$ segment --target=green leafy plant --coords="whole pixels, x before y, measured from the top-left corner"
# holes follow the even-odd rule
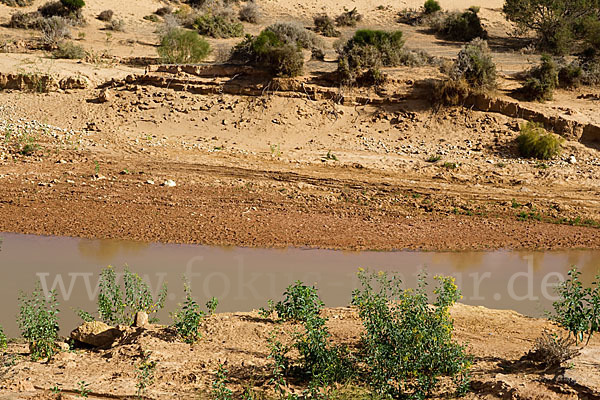
[[[211,48],[207,41],[202,38],[197,32],[187,30],[179,28],[175,28],[169,30],[161,36],[160,43],[157,50],[159,55],[164,62],[174,64],[198,63],[206,58],[210,54]]]
[[[215,38],[226,38],[239,37],[244,34],[244,29],[242,24],[227,17],[222,15],[205,14],[196,18],[194,22],[194,26],[201,35],[209,36]]]
[[[426,14],[432,14],[436,12],[441,11],[441,7],[438,1],[436,0],[426,0],[423,7],[423,12]]]
[[[201,338],[200,328],[200,324],[206,315],[206,313],[200,309],[199,305],[192,296],[191,289],[188,282],[184,280],[184,290],[186,294],[186,299],[179,310],[173,313],[172,316],[175,328],[180,337],[187,343],[192,344]],[[208,311],[208,315],[213,315],[218,304],[218,299],[213,296],[206,304]]]
[[[541,125],[533,122],[526,122],[528,123],[521,126],[521,133],[516,139],[518,146],[519,152],[522,157],[535,158],[544,160],[553,158],[557,156],[561,153],[563,139],[557,135],[546,131]]]
[[[136,373],[137,381],[136,385],[137,391],[137,396],[140,400],[145,393],[148,387],[152,385],[154,382],[156,366],[157,366],[157,361],[149,359],[152,353],[148,351],[144,351],[142,355],[142,359],[137,366]]]
[[[52,52],[53,57],[59,59],[82,59],[86,57],[86,52],[82,46],[74,44],[75,43],[68,41],[60,42],[57,46],[56,50]]]
[[[51,358],[57,351],[56,341],[58,338],[58,333],[59,329],[58,320],[59,309],[55,291],[50,292],[47,297],[41,288],[39,281],[30,296],[22,292],[19,298],[21,304],[18,319],[18,323],[23,337],[28,341],[32,359],[36,360],[44,358]]]
[[[84,7],[86,5],[85,4],[84,0],[60,0],[63,6],[64,6],[70,10],[75,11],[80,9]]]
[[[77,383],[78,387],[77,393],[78,391],[78,397],[87,398],[88,398],[90,392],[89,387],[89,383],[86,382],[82,380]]]
[[[439,35],[446,39],[465,42],[469,42],[477,38],[486,39],[487,37],[487,33],[483,27],[478,14],[480,8],[476,7],[472,7],[464,12],[453,12],[445,14],[441,20],[437,19],[432,20],[433,24],[431,26],[437,33]]]
[[[143,281],[140,276],[130,271],[126,268],[123,274],[123,286],[117,280],[117,274],[111,265],[101,271],[99,284],[100,290],[98,297],[98,312],[101,318],[105,323],[113,325],[118,324],[123,324],[132,325],[135,314],[139,311],[144,311],[148,313],[151,323],[158,320],[151,316],[165,306],[164,304],[167,294],[167,287],[164,283],[155,301],[147,283]]]
[[[325,304],[320,299],[318,295],[317,290],[314,286],[306,286],[300,281],[296,281],[293,285],[289,285],[283,294],[284,300],[277,302],[272,309],[276,311],[279,318],[285,321],[291,320],[296,322],[308,320],[311,317],[319,314]]]
[[[598,283],[600,280],[600,274],[596,276],[596,279],[590,287],[584,287],[580,279],[581,272],[575,267],[568,272],[568,278],[557,287],[558,300],[554,302],[554,314],[550,317],[561,326],[570,332],[568,333],[573,336],[576,344],[583,342],[587,335],[586,345],[594,334],[600,331],[600,287]]]
[[[226,386],[229,381],[227,377],[228,371],[224,366],[225,365],[220,364],[215,374],[215,378],[212,384],[212,398],[215,400],[229,400],[233,399],[233,391]]]
[[[2,326],[0,326],[0,351],[4,351],[7,347],[8,341],[5,333]]]
[[[215,297],[213,297],[209,300],[208,300],[206,304],[205,304],[208,311],[208,315],[213,315],[215,312],[219,302],[217,298]]]
[[[372,274],[360,269],[358,276],[363,288],[354,290],[352,304],[357,307],[365,330],[362,340],[363,352],[361,360],[365,366],[369,384],[378,395],[424,399],[436,388],[440,376],[446,375],[451,377],[459,394],[463,393],[468,389],[471,358],[466,352],[465,347],[456,343],[453,339],[453,322],[448,310],[461,297],[452,277],[435,277],[440,283],[433,293],[438,296],[430,306],[426,288],[426,275],[420,275],[417,289],[401,290],[401,282],[396,276],[384,273]]]
[[[433,163],[434,163],[440,160],[441,158],[441,156],[439,155],[430,155],[426,160],[426,162]]]

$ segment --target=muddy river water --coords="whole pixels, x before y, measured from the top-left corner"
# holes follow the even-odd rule
[[[10,337],[18,335],[17,319],[19,290],[31,291],[38,280],[44,290],[56,290],[60,301],[62,334],[67,334],[80,321],[73,310],[82,308],[93,313],[98,290],[98,280],[101,269],[111,264],[120,272],[125,266],[141,275],[156,292],[165,281],[170,289],[165,308],[159,315],[162,323],[170,323],[169,312],[175,310],[183,298],[182,278],[186,276],[196,297],[202,304],[213,295],[219,299],[218,311],[248,311],[266,305],[267,299],[279,299],[286,286],[296,280],[317,285],[322,299],[329,306],[343,306],[349,304],[352,289],[357,287],[356,271],[361,267],[373,270],[398,271],[406,287],[414,287],[418,272],[426,270],[430,277],[439,274],[454,276],[463,294],[463,303],[502,309],[512,309],[530,316],[542,316],[551,309],[555,297],[554,286],[565,277],[571,265],[581,268],[583,281],[591,282],[600,267],[600,251],[577,250],[548,252],[497,251],[479,252],[352,252],[310,249],[263,249],[144,243],[107,240],[94,240],[1,233],[0,266],[3,271],[0,287],[1,300],[0,323]]]

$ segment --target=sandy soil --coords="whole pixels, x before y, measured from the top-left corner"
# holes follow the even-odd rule
[[[5,364],[13,365],[0,369],[0,399],[56,399],[50,390],[55,386],[61,389],[62,399],[77,398],[80,380],[89,383],[89,398],[133,398],[136,394],[136,369],[144,352],[151,352],[150,359],[157,362],[155,381],[143,396],[148,399],[177,399],[194,397],[207,398],[218,365],[223,363],[229,372],[229,387],[239,396],[248,385],[269,397],[274,397],[273,386],[268,384],[272,368],[267,340],[277,330],[276,338],[287,344],[293,332],[299,328],[290,323],[278,324],[253,313],[218,314],[206,320],[202,327],[203,339],[191,346],[177,340],[172,329],[158,326],[143,328],[124,328],[125,336],[110,348],[103,350],[78,350],[61,353],[49,363],[31,362],[26,357],[27,345],[12,343],[3,358]],[[556,331],[555,327],[543,320],[528,318],[513,312],[458,305],[451,311],[455,320],[456,340],[466,344],[474,358],[472,373],[472,391],[465,399],[483,398],[488,399],[508,398],[529,399],[566,399],[597,398],[600,394],[600,381],[597,373],[600,341],[594,340],[570,363],[570,367],[561,373],[546,371],[535,364],[521,359],[533,347],[535,340],[544,330]],[[357,345],[362,331],[360,320],[351,308],[325,310],[334,343],[342,343],[352,348]],[[301,392],[305,384],[293,380],[292,390]]]

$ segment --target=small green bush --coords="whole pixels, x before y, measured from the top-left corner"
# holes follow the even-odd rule
[[[125,269],[123,275],[123,286],[117,280],[117,275],[113,267],[109,266],[101,271],[99,284],[98,307],[98,312],[103,322],[112,325],[121,324],[132,325],[136,312],[143,311],[148,313],[151,322],[155,322],[158,320],[153,315],[163,308],[167,293],[167,286],[164,284],[156,300],[154,299],[149,286],[140,276]]]
[[[346,84],[351,84],[364,78],[371,77],[366,81],[381,81],[381,74],[379,70],[382,67],[401,65],[405,53],[403,50],[404,43],[403,36],[401,31],[390,32],[369,30],[358,30],[352,38],[339,50],[338,69],[342,82]]]
[[[8,343],[8,341],[3,329],[3,328],[0,324],[0,351],[2,351],[6,350]]]
[[[456,80],[464,79],[468,83],[469,87],[477,91],[490,91],[496,88],[496,80],[497,78],[496,67],[491,55],[487,42],[481,39],[475,39],[463,47],[459,53],[454,63],[450,73],[451,79]]]
[[[86,57],[86,52],[82,46],[77,45],[72,42],[62,42],[58,44],[56,51],[55,49],[52,54],[54,58],[61,59],[82,59]]]
[[[211,53],[210,45],[196,32],[179,28],[170,29],[161,37],[160,44],[157,50],[159,55],[164,62],[174,64],[198,63],[206,58]]]
[[[112,20],[114,13],[112,10],[105,10],[101,12],[100,12],[96,18],[101,21],[108,22]]]
[[[304,59],[300,45],[287,43],[280,39],[277,34],[265,28],[259,35],[255,37],[247,35],[244,41],[235,46],[232,50],[230,57],[230,61],[238,63],[253,65],[267,70],[274,75],[286,77],[292,77],[301,75],[303,71]]]
[[[45,295],[38,282],[30,296],[22,292],[19,298],[21,304],[18,319],[18,323],[23,337],[28,341],[32,359],[37,360],[47,358],[51,358],[57,351],[56,340],[57,342],[59,329],[58,320],[59,309],[55,291],[50,292],[48,296]]]
[[[206,313],[200,309],[200,307],[193,297],[188,282],[184,281],[184,290],[187,298],[179,310],[172,314],[175,329],[181,338],[187,343],[192,344],[201,338],[200,325],[206,315]],[[217,299],[213,298],[206,303],[209,315],[213,314],[218,303]]]
[[[423,7],[423,12],[426,14],[432,14],[436,12],[441,11],[441,7],[438,1],[434,0],[426,0]]]
[[[311,49],[317,47],[322,47],[322,44],[318,37],[312,32],[306,29],[302,26],[296,23],[276,23],[267,27],[266,30],[274,33],[279,41],[292,45],[298,46],[304,49]]]
[[[600,287],[598,283],[600,280],[600,275],[597,275],[595,280],[590,287],[585,287],[579,278],[581,274],[575,266],[568,272],[568,278],[557,287],[558,300],[554,302],[554,313],[551,318],[568,331],[577,344],[584,341],[586,334],[587,336],[586,345],[594,334],[600,331]]]
[[[297,322],[304,321],[315,315],[318,315],[325,304],[320,299],[317,293],[317,289],[312,286],[306,286],[300,281],[296,281],[295,284],[289,286],[284,293],[284,300],[280,301],[273,307],[279,318],[285,321],[289,320]]]
[[[222,15],[205,14],[196,18],[194,22],[194,26],[201,35],[209,36],[215,38],[230,38],[243,36],[244,32],[244,29],[242,24],[236,21],[234,21]]]
[[[365,330],[362,339],[363,356],[360,362],[365,366],[369,384],[377,394],[397,398],[411,398],[424,399],[437,387],[441,376],[450,376],[455,385],[457,394],[463,394],[469,387],[469,371],[472,362],[464,347],[453,340],[453,321],[449,313],[450,307],[461,297],[452,277],[435,277],[440,283],[433,293],[438,296],[431,305],[426,291],[425,275],[419,278],[419,286],[415,289],[402,290],[400,281],[396,276],[383,273],[373,274],[360,270],[359,277],[362,288],[354,291],[352,303],[357,309]]]
[[[482,25],[478,15],[479,9],[475,7],[472,7],[464,12],[454,12],[446,14],[442,20],[437,24],[433,24],[432,27],[443,38],[450,40],[469,42],[477,38],[487,39],[487,34]]]
[[[520,155],[523,157],[540,159],[545,160],[550,159],[559,155],[561,151],[562,138],[555,134],[547,132],[541,125],[532,122],[528,122],[527,124],[521,126],[521,134],[516,138]]]
[[[84,0],[60,0],[63,5],[67,8],[73,11],[79,10],[85,6],[85,4]]]
[[[258,24],[260,17],[260,12],[259,8],[257,4],[253,2],[249,2],[249,3],[242,7],[239,12],[239,17],[240,21],[249,22],[247,23]]]
[[[333,20],[329,16],[325,14],[321,14],[314,17],[313,21],[315,26],[315,31],[321,34],[326,37],[339,37],[342,33],[335,29],[335,25]]]
[[[354,27],[360,22],[361,22],[363,18],[361,14],[359,14],[356,8],[349,10],[344,7],[344,12],[335,19],[337,25],[341,27],[343,26]]]
[[[527,99],[533,101],[540,101],[551,100],[553,97],[553,93],[559,83],[559,78],[556,64],[552,58],[548,55],[543,55],[539,66],[535,68],[529,73],[529,77],[524,84],[520,91]]]

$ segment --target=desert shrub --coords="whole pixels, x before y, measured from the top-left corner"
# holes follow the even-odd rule
[[[561,65],[558,71],[558,82],[561,87],[577,87],[582,85],[589,86],[595,86],[600,85],[600,55],[594,50],[590,48],[582,53],[578,58],[570,63]]]
[[[8,341],[6,335],[2,326],[0,324],[0,351],[4,351],[7,347]]]
[[[239,22],[233,20],[222,15],[205,14],[196,18],[194,24],[194,28],[196,28],[200,34],[216,38],[224,38],[239,37],[243,35],[244,31],[243,25]]]
[[[464,79],[473,90],[480,91],[488,91],[493,90],[496,86],[496,77],[497,79],[496,67],[491,55],[487,42],[481,39],[475,39],[461,49],[454,63],[450,72],[451,79],[456,80]]]
[[[23,337],[28,341],[32,359],[37,360],[45,358],[51,358],[57,351],[56,341],[58,338],[58,333],[59,329],[58,320],[59,309],[55,291],[50,292],[48,296],[42,291],[39,281],[30,296],[22,292],[19,298],[20,302],[20,311],[18,317],[18,323]]]
[[[541,363],[545,368],[550,369],[558,368],[565,362],[575,357],[579,354],[579,350],[572,347],[576,345],[575,340],[569,337],[561,337],[557,334],[544,331],[540,337],[536,339],[533,351],[528,356],[528,358]]]
[[[581,66],[577,62],[573,62],[565,65],[563,65],[559,68],[557,76],[559,86],[564,87],[571,88],[579,86],[581,83],[583,74],[583,70]]]
[[[86,52],[83,47],[75,44],[69,41],[61,42],[57,45],[56,51],[55,49],[52,54],[54,58],[61,59],[81,59],[85,58]]]
[[[36,11],[37,12],[26,12],[28,13],[18,12],[12,14],[10,21],[8,24],[10,28],[29,29],[40,29],[42,24],[43,18],[40,13]]]
[[[7,6],[14,7],[24,7],[29,6],[33,4],[33,0],[0,0],[0,3],[6,4]]]
[[[124,20],[120,19],[113,19],[105,25],[105,29],[113,31],[122,32],[125,30],[125,24]]]
[[[477,38],[487,39],[487,34],[482,25],[478,15],[479,9],[476,7],[472,7],[464,12],[454,12],[445,14],[441,20],[434,19],[430,20],[430,26],[441,36],[446,39],[467,42],[469,42]]]
[[[101,21],[107,22],[112,20],[114,13],[112,10],[105,10],[98,14],[98,15],[96,18]]]
[[[438,1],[434,0],[426,0],[423,7],[423,12],[426,14],[432,14],[436,12],[441,11],[441,7]]]
[[[164,62],[175,64],[197,63],[205,59],[210,53],[210,45],[196,32],[186,30],[179,28],[169,29],[170,30],[163,34],[157,51],[159,55]]]
[[[66,4],[61,1],[55,1],[51,2],[47,2],[38,8],[38,12],[45,18],[56,17],[62,17],[68,20],[73,24],[83,22],[83,17],[81,8],[72,7]]]
[[[258,23],[260,16],[260,11],[258,5],[254,2],[250,2],[242,7],[239,12],[239,19],[242,21],[254,24]]]
[[[356,8],[349,10],[344,7],[344,12],[338,16],[335,20],[338,26],[343,26],[356,27],[357,23],[361,22],[363,18],[361,14],[359,14]]]
[[[449,312],[450,307],[461,297],[452,277],[435,277],[440,282],[434,293],[438,296],[430,306],[426,289],[425,276],[420,276],[418,288],[411,290],[401,290],[401,281],[395,276],[384,273],[372,274],[361,270],[358,275],[362,287],[354,291],[352,303],[357,309],[364,328],[362,339],[363,353],[360,361],[365,366],[369,384],[377,394],[397,398],[407,397],[423,399],[435,389],[441,376],[451,376],[458,393],[462,393],[468,389],[471,360],[464,347],[453,340],[453,321]]]
[[[322,43],[317,36],[300,25],[296,23],[276,23],[267,27],[266,30],[274,33],[279,40],[285,43],[298,46],[305,49],[311,49],[315,47],[322,47]]]
[[[542,55],[541,64],[528,73],[529,76],[523,86],[519,91],[524,95],[526,99],[534,101],[543,101],[552,99],[554,90],[555,90],[559,83],[558,71],[556,64],[552,58],[547,55]]]
[[[201,310],[199,305],[192,296],[191,289],[188,282],[184,280],[184,290],[186,294],[186,299],[179,310],[173,313],[172,316],[175,328],[180,337],[187,343],[191,344],[197,341],[201,337],[200,328],[200,324],[207,314],[207,313]],[[208,310],[208,315],[213,315],[218,304],[218,300],[214,297],[206,303],[206,307]]]
[[[538,39],[537,43],[539,48],[558,54],[567,54],[573,47],[573,40],[579,39],[585,34],[585,30],[578,29],[584,21],[594,16],[597,18],[599,7],[598,3],[587,0],[505,0],[503,11],[507,19],[515,23],[522,33],[532,31],[536,33]]]
[[[155,23],[160,21],[160,17],[154,14],[150,14],[143,17],[143,19],[151,22],[155,22]]]
[[[518,146],[519,152],[522,157],[535,158],[545,160],[550,159],[560,154],[563,139],[557,135],[546,131],[541,125],[532,122],[528,122],[520,127],[520,134],[516,139]]]
[[[384,31],[362,30],[358,30],[352,38],[339,50],[338,69],[342,82],[348,84],[356,82],[368,77],[367,81],[381,81],[381,74],[379,70],[382,67],[399,65],[402,63],[404,39],[401,31],[389,32]]]
[[[470,94],[472,92],[468,82],[463,78],[459,79],[447,79],[440,82],[434,86],[434,93],[433,95],[434,103],[447,106],[456,106],[461,105]]]
[[[325,14],[321,14],[314,17],[315,31],[327,37],[338,37],[342,34],[339,31],[335,29],[335,25],[333,20],[329,16]]]
[[[265,28],[259,35],[255,37],[247,35],[244,41],[235,46],[232,50],[229,61],[247,64],[266,69],[271,73],[278,76],[291,77],[297,76],[303,73],[304,59],[300,45],[288,43],[279,38],[277,34]]]
[[[319,298],[316,287],[310,286],[306,286],[300,281],[296,281],[293,285],[289,285],[284,293],[284,299],[273,306],[273,310],[276,311],[279,318],[285,321],[289,320],[297,322],[304,321],[315,315],[318,315],[325,304]]]
[[[595,280],[590,287],[585,287],[579,278],[581,274],[575,266],[568,272],[568,278],[557,287],[557,292],[559,299],[553,303],[554,313],[551,318],[570,333],[577,344],[584,341],[586,334],[587,338],[586,345],[595,332],[600,332],[600,287],[598,283],[600,280],[600,275],[597,275]]]
[[[84,0],[60,0],[61,3],[67,8],[72,11],[75,11],[80,9],[84,7],[86,5],[85,4]]]
[[[169,14],[172,14],[173,10],[172,7],[168,6],[164,6],[157,9],[154,13],[155,14],[162,17]]]
[[[117,280],[117,275],[113,267],[110,266],[102,270],[100,275],[98,301],[98,313],[100,317],[105,323],[113,325],[118,324],[123,324],[132,325],[136,312],[143,311],[148,313],[151,322],[157,322],[157,318],[152,316],[161,309],[164,305],[167,293],[167,286],[164,284],[155,301],[149,286],[140,276],[125,269],[123,275],[123,286]]]
[[[42,40],[46,46],[55,47],[61,42],[65,39],[71,37],[70,25],[67,19],[62,17],[54,16],[52,17],[43,19],[41,23]]]

